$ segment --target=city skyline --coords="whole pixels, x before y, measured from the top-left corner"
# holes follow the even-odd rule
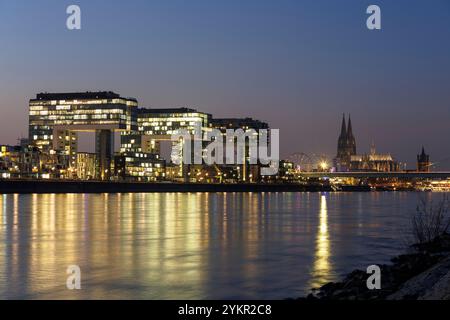
[[[310,154],[302,152],[294,152],[279,159],[285,158],[289,160],[290,158],[295,157],[300,154],[304,154],[312,158],[321,159],[326,159],[327,162],[330,161],[326,166],[332,166],[334,161],[339,158],[339,150],[343,133],[342,130],[345,130],[346,114],[342,114],[341,132],[338,139],[338,149],[337,153],[323,154]],[[95,152],[95,146],[93,139],[95,132],[88,132],[82,130],[78,132],[77,143],[79,152]],[[356,144],[354,135],[352,136],[353,142],[353,154],[356,154],[356,149],[360,155],[374,154],[377,149],[377,147],[373,139],[372,140],[369,148],[362,148]],[[51,93],[43,92],[36,94],[38,96],[48,95],[85,94],[109,93],[116,94],[110,91],[95,91],[87,90],[77,93]],[[147,110],[154,110],[157,112],[161,111],[180,110],[184,109],[196,112],[205,113],[201,110],[182,107],[169,108],[150,108]],[[408,164],[407,162],[398,161],[398,170],[408,169],[413,170],[417,167],[417,161]],[[12,146],[21,144],[21,139],[29,139],[27,138],[33,135],[27,130],[27,134],[18,136],[15,143],[8,144]],[[121,149],[119,138],[119,136],[116,136],[114,146],[114,151],[117,152]],[[351,115],[348,113],[348,123],[349,133],[352,133]],[[125,96],[126,99],[130,99],[136,101],[136,106],[145,109],[134,97]],[[387,152],[382,155],[390,157],[395,160],[397,160],[395,156],[392,152]],[[250,119],[248,120],[259,122],[260,120],[251,118],[250,115],[240,119]],[[218,120],[239,120],[239,118],[235,117],[224,118]],[[438,167],[439,163],[434,163],[430,161],[430,166],[434,168]],[[423,144],[421,147],[421,151],[423,154],[425,148]],[[34,101],[34,98],[30,98],[30,102]],[[317,167],[320,167],[321,163],[317,163]]]
[[[198,1],[188,5],[138,1],[129,4],[77,1],[83,12],[83,29],[74,33],[65,29],[65,8],[69,2],[42,1],[38,4],[21,1],[7,1],[0,4],[0,35],[5,45],[0,53],[2,97],[0,107],[9,116],[0,118],[1,144],[14,144],[19,136],[27,136],[27,122],[28,100],[37,92],[50,92],[110,90],[138,98],[141,106],[155,108],[187,106],[223,117],[252,117],[269,123],[272,128],[280,128],[281,156],[285,158],[295,152],[315,153],[335,156],[342,112],[352,114],[354,134],[358,140],[358,153],[368,153],[373,140],[381,153],[389,152],[398,160],[414,168],[417,155],[423,145],[439,169],[448,169],[450,165],[450,152],[446,147],[450,131],[445,121],[450,116],[448,86],[450,79],[449,46],[445,40],[450,34],[450,4],[437,0],[433,6],[425,6],[421,1],[378,2],[383,11],[383,28],[379,33],[365,29],[365,1],[347,1],[344,6],[329,1],[297,3],[293,1],[261,4],[251,1],[239,5],[235,2],[217,4]],[[32,15],[39,15],[42,19],[37,29]],[[41,52],[38,59],[35,51]]]

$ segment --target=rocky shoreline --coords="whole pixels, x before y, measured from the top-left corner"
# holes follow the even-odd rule
[[[298,300],[450,300],[450,234],[447,233],[429,243],[420,245],[414,245],[410,247],[414,252],[396,257],[391,260],[392,264],[379,266],[381,270],[381,289],[368,290],[366,282],[369,276],[365,270],[355,270],[346,276],[344,280],[340,282],[331,282],[324,285],[318,289],[313,289],[311,293],[306,297],[299,298]]]

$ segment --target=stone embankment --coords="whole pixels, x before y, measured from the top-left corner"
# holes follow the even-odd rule
[[[412,246],[414,253],[397,256],[391,260],[392,264],[380,266],[381,272],[381,289],[377,290],[368,290],[366,282],[370,275],[362,270],[355,270],[346,276],[342,282],[328,283],[318,289],[313,290],[311,294],[304,298],[300,298],[300,300],[380,300],[450,300],[450,234],[446,234],[430,243]]]

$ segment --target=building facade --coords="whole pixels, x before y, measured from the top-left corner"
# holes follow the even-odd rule
[[[11,145],[2,145],[0,148],[0,177],[5,178],[32,178],[30,177],[38,178],[39,174],[43,173],[41,164],[43,159],[42,154],[37,148],[31,146],[25,145],[9,146]]]
[[[369,172],[367,171],[384,172],[393,172],[400,171],[400,166],[398,162],[394,160],[390,154],[377,154],[374,148],[371,148],[371,154],[356,155],[352,155],[350,161],[350,171],[362,171]]]
[[[258,182],[261,178],[261,166],[259,163],[255,164],[250,163],[250,138],[245,138],[245,149],[243,153],[243,159],[241,159],[242,164],[226,164],[225,156],[227,153],[227,142],[226,137],[223,139],[224,143],[224,164],[217,166],[217,168],[221,174],[234,177],[237,182]],[[264,129],[269,131],[269,127],[268,123],[250,118],[218,118],[211,120],[210,127],[221,131],[222,135],[226,136],[227,130],[241,130],[248,135],[251,134],[255,134],[260,135],[259,130]],[[233,142],[234,150],[234,159],[237,159],[238,154],[236,144]],[[268,134],[267,139],[268,139],[267,143],[270,143],[270,135]]]
[[[96,178],[105,179],[109,178],[114,141],[114,133],[135,130],[137,125],[136,119],[137,101],[133,98],[124,98],[114,92],[86,92],[82,93],[45,93],[37,94],[36,98],[29,101],[29,143],[47,154],[57,154],[67,158],[66,161],[71,171],[76,171],[77,137],[77,132],[96,132],[95,145],[97,166],[96,171]]]
[[[133,163],[144,160],[149,163],[142,165],[147,166],[144,175],[149,179],[154,179],[159,180],[163,178],[173,177],[174,180],[188,180],[189,166],[181,164],[177,166],[171,166],[171,174],[167,176],[160,171],[165,167],[164,159],[168,164],[171,160],[161,158],[161,143],[167,142],[174,151],[177,147],[178,142],[171,141],[172,135],[179,130],[187,130],[191,135],[195,135],[195,130],[200,130],[202,137],[208,129],[211,115],[191,108],[169,108],[165,109],[139,108],[137,112],[137,129],[132,131],[121,133],[121,145],[120,152],[126,155],[126,175],[132,176],[136,175],[136,167]],[[178,172],[173,173],[176,167]],[[144,157],[136,156],[137,155],[145,155]]]
[[[77,152],[77,164],[76,168],[77,178],[83,180],[90,180],[95,178],[96,174],[96,165],[97,167],[96,158],[96,154],[94,153],[79,152],[78,154]]]
[[[149,108],[139,108],[137,112],[137,129],[132,131],[124,132],[121,136],[121,152],[133,152],[160,153],[160,143],[163,141],[170,141],[172,135],[178,130],[184,129],[189,131],[193,135],[196,128],[200,128],[204,131],[208,126],[212,115],[188,108],[151,109]]]

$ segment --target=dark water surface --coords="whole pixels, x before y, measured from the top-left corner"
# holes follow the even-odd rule
[[[130,194],[0,195],[0,298],[53,299],[116,299],[125,298],[148,299],[260,299],[296,297],[307,293],[308,289],[339,278],[355,268],[365,268],[371,264],[387,263],[392,256],[405,251],[405,234],[420,197],[442,198],[442,194],[394,192],[384,193],[366,193],[206,193]],[[81,269],[81,290],[66,289],[67,269],[68,265],[78,265]]]

